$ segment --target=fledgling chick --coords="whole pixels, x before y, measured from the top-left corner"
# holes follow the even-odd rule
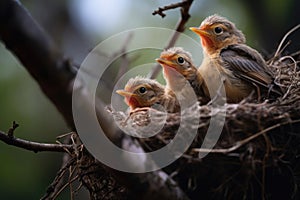
[[[161,105],[167,112],[172,113],[180,111],[180,107],[178,102],[173,92],[165,89],[165,87],[155,80],[146,78],[139,76],[130,79],[125,86],[124,90],[117,90],[116,92],[121,95],[125,97],[125,102],[130,108],[130,112],[138,108],[150,107],[156,105]]]
[[[205,87],[206,87],[202,77],[198,71],[197,67],[193,64],[192,56],[189,52],[180,47],[173,47],[162,52],[159,59],[158,57],[156,60],[163,68],[164,77],[167,83],[167,87],[168,87],[173,91],[180,91],[187,80],[195,92],[195,94],[202,104],[203,103],[207,102],[207,98],[205,98],[204,93]]]
[[[237,103],[249,95],[253,90],[256,91],[259,99],[261,95],[265,97],[272,96],[278,96],[282,95],[282,90],[274,81],[274,76],[272,72],[268,67],[262,56],[255,50],[245,44],[246,40],[244,34],[236,28],[235,24],[223,17],[217,15],[213,15],[206,18],[201,24],[199,28],[191,27],[190,29],[198,35],[200,36],[204,54],[204,58],[199,70],[200,73],[205,81],[215,93],[219,87],[220,80],[224,79],[224,85],[226,92],[227,102]]]

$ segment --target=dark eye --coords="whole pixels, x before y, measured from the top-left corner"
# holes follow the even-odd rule
[[[142,94],[146,92],[146,88],[144,87],[140,87],[139,90],[140,93]]]
[[[220,27],[216,27],[215,26],[214,31],[216,34],[220,34],[223,33],[223,29]]]
[[[183,64],[185,61],[183,57],[178,57],[177,60],[179,64]]]

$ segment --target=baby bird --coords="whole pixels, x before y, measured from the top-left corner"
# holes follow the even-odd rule
[[[282,90],[274,81],[274,76],[272,72],[268,67],[262,56],[255,50],[245,44],[246,40],[244,34],[236,28],[235,24],[223,17],[217,15],[213,15],[206,18],[201,24],[199,28],[191,27],[190,29],[198,35],[200,36],[203,48],[204,58],[199,70],[204,80],[214,93],[216,93],[223,79],[226,93],[227,102],[237,103],[249,95],[253,90],[257,92],[259,100],[262,93],[265,97],[272,96],[278,96],[282,95]],[[212,96],[216,94],[211,94]]]
[[[194,90],[195,93],[200,102],[203,103],[207,102],[207,98],[203,95],[205,94],[204,90],[207,90],[206,86],[201,75],[198,71],[197,67],[194,65],[191,54],[180,47],[173,47],[162,52],[159,59],[158,57],[156,60],[163,67],[163,71],[164,77],[167,83],[167,87],[174,91],[179,91],[183,93],[182,89],[187,81]],[[188,94],[184,95],[187,96]]]
[[[125,102],[130,108],[131,112],[138,108],[151,107],[155,105],[161,105],[167,112],[172,113],[180,111],[180,107],[178,102],[173,92],[165,89],[165,87],[155,80],[146,78],[139,76],[130,79],[125,86],[124,90],[117,90],[116,92],[121,95],[125,97]]]

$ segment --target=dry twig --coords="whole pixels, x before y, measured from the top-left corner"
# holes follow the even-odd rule
[[[55,152],[67,152],[67,151],[71,152],[73,151],[73,147],[72,145],[64,144],[57,144],[41,143],[25,140],[17,138],[13,136],[0,131],[0,140],[6,143],[6,144],[15,146],[21,148],[31,151],[35,152],[35,153],[44,151]]]
[[[186,4],[192,3],[187,0],[182,0],[184,1],[168,5],[161,8],[162,7],[160,7],[152,13],[152,15],[156,15],[157,14],[161,16],[163,18],[167,15],[163,12],[171,9],[179,8],[177,7],[182,7],[182,8],[186,6],[188,5]]]
[[[293,28],[286,33],[282,39],[275,53],[275,54],[271,60],[270,65],[272,65],[273,64],[275,60],[279,58],[280,53],[285,47],[282,48],[282,46],[289,35],[295,31],[300,28],[300,24],[299,24]]]
[[[70,63],[64,58],[55,45],[35,21],[18,1],[8,0],[2,0],[0,3],[0,37],[2,41],[6,46],[20,61],[38,83],[45,94],[54,104],[61,113],[70,127],[75,131],[72,109],[72,96],[73,80],[75,76],[74,72],[71,68]],[[143,174],[129,174],[121,172],[105,166],[96,160],[86,152],[83,156],[90,162],[100,166],[97,170],[104,170],[114,176],[116,180],[127,187],[132,193],[145,199],[151,199],[154,193],[158,199],[188,199],[184,192],[176,185],[169,185],[165,183],[172,181],[164,171],[160,170]],[[32,149],[32,144],[28,141],[20,141],[19,139],[7,140],[7,134],[0,134],[5,141],[14,143],[34,151],[41,150],[46,150],[64,151],[64,145],[41,145],[38,143],[34,143],[33,147],[40,147],[36,149]],[[105,113],[103,113],[104,107],[101,101],[97,106],[99,122],[107,128],[103,128],[107,135],[122,135],[123,133],[117,130],[110,121],[113,119]],[[100,180],[95,172],[87,177],[92,181],[87,181],[85,185],[96,197],[102,189],[98,188],[93,185],[86,185],[89,183],[94,183]],[[81,91],[79,97],[81,105],[90,105],[90,100],[86,93],[84,85],[79,85],[77,89]],[[133,144],[138,145],[131,141],[132,139],[128,137],[115,137],[113,142],[120,144]],[[130,151],[131,146],[127,145],[125,149]],[[144,163],[137,160],[136,163]],[[73,146],[66,146],[70,148]]]
[[[269,127],[250,136],[240,141],[237,141],[236,144],[231,147],[227,148],[219,149],[213,149],[197,148],[193,148],[192,150],[193,152],[202,153],[212,153],[223,154],[227,154],[232,152],[235,151],[251,141],[264,134],[281,126],[289,124],[298,123],[300,122],[300,120],[295,120],[291,121],[288,121],[283,123],[279,123]]]
[[[42,200],[51,199],[55,199],[54,197],[58,195],[62,190],[61,191],[63,181],[62,181],[66,173],[70,167],[76,163],[76,159],[74,158],[69,160],[68,161],[63,167],[62,165],[61,169],[57,172],[57,174],[55,178],[51,184],[49,186],[47,190],[45,195],[40,199]]]
[[[9,137],[13,137],[13,136],[15,129],[19,127],[19,123],[18,125],[14,120],[13,123],[12,127],[10,127],[7,133],[7,134]]]
[[[190,17],[189,11],[190,7],[193,2],[193,0],[183,0],[183,1],[178,3],[169,5],[159,9],[153,12],[153,15],[158,14],[163,17],[165,16],[164,11],[181,7],[180,11],[181,13],[181,17],[178,22],[176,26],[175,30],[168,43],[168,45],[164,48],[167,49],[174,46],[177,40],[180,35],[185,29],[185,25]],[[156,78],[161,70],[161,68],[159,64],[158,64],[156,65],[155,65],[151,72],[148,74],[148,78],[154,79],[155,78]]]

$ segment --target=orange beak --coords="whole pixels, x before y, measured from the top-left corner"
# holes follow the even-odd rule
[[[175,66],[173,62],[162,58],[158,58],[154,60],[157,60],[155,61],[162,65],[166,65],[170,67],[175,68]]]
[[[129,97],[134,95],[136,95],[130,92],[128,92],[124,90],[117,90],[116,93],[120,95],[125,97]]]
[[[163,69],[164,78],[165,78],[167,82],[168,82],[172,80],[176,80],[183,77],[181,73],[178,68],[178,66],[171,61],[161,58],[159,58],[155,60],[159,63],[160,63]]]
[[[163,67],[165,76],[168,77],[172,77],[179,73],[180,73],[177,65],[175,64],[171,61],[161,58],[157,58],[156,61],[157,62]]]
[[[125,103],[133,109],[139,106],[141,104],[138,101],[138,95],[134,94],[135,93],[128,92],[124,90],[117,90],[116,93],[118,93],[120,95],[125,97]]]
[[[189,29],[194,32],[201,37],[209,37],[210,35],[210,33],[205,30],[201,28],[194,27],[190,27]]]
[[[206,47],[212,47],[214,43],[213,42],[211,38],[211,35],[206,29],[194,27],[190,27],[189,29],[196,33],[196,34],[200,36],[202,43],[203,46]]]

